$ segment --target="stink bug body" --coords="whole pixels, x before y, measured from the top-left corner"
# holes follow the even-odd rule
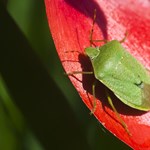
[[[95,77],[110,89],[123,103],[127,104],[127,105],[140,110],[146,110],[144,111],[150,110],[150,76],[149,74],[142,64],[137,61],[131,54],[124,49],[119,41],[115,40],[114,40],[107,43],[101,47],[96,48],[90,47],[85,49],[86,54],[88,55],[92,63],[93,68]]]

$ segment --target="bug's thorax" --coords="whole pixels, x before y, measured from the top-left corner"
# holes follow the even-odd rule
[[[94,71],[94,73],[96,78],[103,78],[103,76],[105,76],[116,68],[122,58],[122,51],[120,51],[120,47],[122,48],[121,44],[118,41],[114,40],[110,42],[109,42],[98,48],[93,48],[94,51],[93,56],[95,57],[90,57],[90,59],[92,63]]]

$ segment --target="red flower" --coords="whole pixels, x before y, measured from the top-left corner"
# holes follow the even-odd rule
[[[94,28],[94,32],[93,39],[105,39],[110,40],[115,39],[120,40],[124,37],[124,33],[128,30],[129,35],[127,39],[122,45],[135,57],[141,62],[143,63],[146,68],[150,70],[150,24],[150,1],[146,0],[145,1],[139,0],[128,0],[124,1],[106,0],[101,1],[95,0],[96,1],[88,0],[45,0],[47,15],[50,28],[58,54],[60,58],[64,68],[66,72],[77,71],[91,71],[91,65],[88,58],[84,54],[84,49],[90,45],[89,38],[90,30],[92,25],[94,8],[97,10],[97,15],[96,22]],[[118,120],[116,115],[108,104],[106,97],[104,93],[104,89],[103,84],[99,83],[96,88],[97,108],[94,114],[95,116],[106,128],[120,139],[133,148],[137,150],[146,150],[150,149],[150,112],[144,112],[133,109],[123,104],[118,99],[114,97],[112,98],[115,106],[121,117],[127,125],[130,132],[132,136],[129,136]],[[68,76],[80,95],[82,99],[89,109],[92,109],[92,99],[93,99],[91,87],[94,80],[96,79],[91,75],[85,75],[80,74],[72,76]],[[104,43],[99,43],[99,46],[103,44]]]

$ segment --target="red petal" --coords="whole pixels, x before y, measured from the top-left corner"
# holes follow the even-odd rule
[[[96,23],[94,27],[94,39],[116,39],[120,40],[124,37],[124,33],[128,30],[129,35],[127,39],[122,45],[140,61],[144,64],[146,68],[150,69],[150,36],[149,32],[150,28],[150,0],[141,1],[143,0],[128,0],[124,1],[106,0],[101,1],[97,0],[93,1],[88,0],[45,0],[47,15],[50,28],[55,45],[64,68],[66,72],[77,71],[87,71],[91,70],[91,65],[88,58],[84,54],[84,49],[89,46],[89,35],[92,24],[93,19],[93,14],[95,7],[97,11],[97,16]],[[107,103],[104,92],[103,87],[100,83],[96,89],[97,104],[97,108],[94,114],[97,119],[110,131],[119,138],[133,148],[137,150],[146,150],[150,149],[150,112],[144,112],[135,110],[123,104],[117,99],[114,98],[115,102],[115,106],[123,119],[127,125],[129,130],[132,135],[130,137],[125,130],[121,125],[118,120],[115,114],[112,110]],[[92,96],[91,86],[94,80],[94,77],[89,75],[75,75],[75,77],[69,77],[75,87],[79,93],[82,99],[89,109],[92,109],[91,101],[93,97]]]

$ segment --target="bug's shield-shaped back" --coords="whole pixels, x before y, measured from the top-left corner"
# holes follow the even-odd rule
[[[115,40],[112,41],[107,43],[98,49],[100,50],[96,56],[95,53],[92,54],[92,52],[86,54],[90,57],[93,66],[95,77],[105,85],[111,90],[112,90],[117,97],[124,103],[129,106],[136,109],[141,110],[147,111],[150,110],[150,76],[149,74],[142,64],[138,61],[127,51],[123,48],[119,41]],[[96,52],[98,52],[96,48],[94,52]]]

